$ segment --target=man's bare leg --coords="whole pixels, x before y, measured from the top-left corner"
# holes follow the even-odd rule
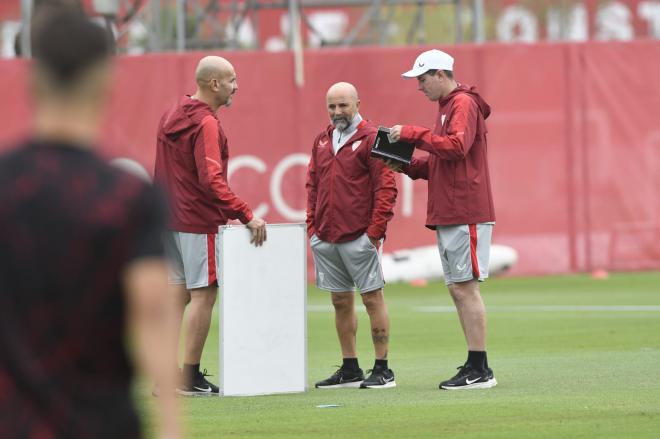
[[[343,358],[357,358],[356,339],[357,328],[358,324],[354,306],[354,294],[350,292],[333,293],[330,294],[335,311],[335,321],[336,329],[342,353]]]
[[[383,289],[373,291],[362,294],[362,299],[370,319],[372,339],[374,346],[376,360],[387,360],[389,339],[389,320],[387,307],[384,300]]]
[[[389,319],[382,288],[362,294],[362,300],[365,306],[370,319],[372,338],[374,346],[376,359],[370,376],[363,381],[360,388],[388,388],[395,387],[394,375],[392,371],[388,366],[389,324]]]
[[[343,359],[343,363],[340,369],[330,377],[316,383],[315,387],[322,388],[358,387],[365,377],[359,366],[356,347],[357,317],[354,307],[354,293],[350,292],[332,292],[331,298],[335,311],[335,324]]]
[[[210,384],[200,377],[199,372],[201,358],[204,346],[209,330],[211,324],[213,308],[217,297],[217,286],[195,289],[190,291],[190,301],[187,307],[188,309],[184,316],[185,334],[184,338],[185,342],[184,351],[183,378],[187,392],[196,393],[199,391],[217,394],[217,387]],[[201,384],[194,384],[197,388],[192,388],[193,384],[197,379]]]
[[[486,316],[485,307],[479,291],[479,283],[475,280],[465,282],[461,282],[448,285],[449,291],[457,309],[469,351],[486,351]]]
[[[440,388],[449,390],[456,389],[479,389],[490,388],[498,384],[489,368],[486,353],[486,318],[485,307],[479,291],[479,283],[475,280],[447,285],[457,309],[468,347],[468,356],[465,367],[461,368],[453,378],[440,383]]]
[[[190,292],[185,287],[185,285],[169,285],[169,294],[176,298],[176,317],[175,326],[177,337],[177,346],[179,346],[181,341],[181,329],[185,308],[191,299]],[[179,350],[177,350],[177,356],[174,363],[178,366],[179,362]]]
[[[184,364],[200,364],[202,352],[208,334],[211,323],[213,309],[217,296],[217,286],[190,290],[190,300],[185,318],[185,323],[186,331],[185,336],[184,359]]]

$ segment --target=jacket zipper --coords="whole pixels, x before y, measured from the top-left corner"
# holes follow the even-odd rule
[[[332,222],[331,224],[335,224],[334,217],[333,219],[335,209],[334,208],[334,188],[335,170],[335,166],[338,154],[340,150],[338,150],[336,154],[332,154],[331,172],[330,181],[329,208],[330,208],[329,212]],[[332,143],[332,138],[330,138],[330,145],[332,153],[334,153],[334,147]],[[333,241],[337,238],[333,236],[332,239]]]

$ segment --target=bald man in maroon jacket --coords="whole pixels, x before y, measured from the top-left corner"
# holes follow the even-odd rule
[[[434,129],[408,125],[392,127],[390,135],[393,141],[401,140],[413,143],[419,149],[428,152],[426,156],[414,158],[411,164],[404,168],[388,163],[391,169],[404,172],[413,179],[422,178],[428,180],[428,202],[426,226],[436,231],[446,284],[457,309],[468,347],[468,358],[455,376],[441,383],[439,388],[449,390],[490,388],[498,384],[489,366],[486,354],[486,324],[485,307],[480,294],[479,283],[487,278],[491,236],[495,219],[487,159],[486,120],[490,113],[490,107],[474,88],[457,83],[453,75],[454,58],[440,50],[429,50],[418,56],[411,70],[403,74],[404,78],[417,78],[418,88],[428,99],[439,103],[439,109]]]
[[[316,268],[316,281],[319,288],[330,292],[335,312],[335,323],[343,357],[343,365],[331,377],[316,383],[316,387],[324,389],[345,387],[384,388],[395,387],[394,375],[388,364],[389,319],[383,293],[384,280],[379,258],[379,249],[384,238],[388,221],[392,218],[397,191],[393,172],[386,168],[381,161],[370,158],[370,149],[378,129],[359,114],[360,101],[355,86],[342,82],[333,85],[327,92],[326,105],[332,123],[315,138],[307,179],[307,222]],[[354,290],[360,289],[362,300],[369,315],[376,359],[371,375],[365,379],[358,363],[356,344],[357,320],[354,307]]]
[[[187,303],[183,374],[178,393],[189,396],[218,394],[218,387],[208,381],[205,372],[200,372],[200,360],[211,322],[212,312],[217,294],[218,227],[233,219],[241,220],[251,230],[253,243],[259,247],[266,238],[265,222],[254,215],[248,205],[232,192],[227,182],[228,156],[228,142],[216,113],[220,107],[230,105],[238,87],[235,70],[227,60],[216,56],[207,56],[200,61],[196,70],[197,92],[193,95],[184,97],[164,114],[159,124],[155,170],[155,179],[169,194],[171,221],[165,239],[165,246],[170,262],[170,281],[181,300],[180,316]]]

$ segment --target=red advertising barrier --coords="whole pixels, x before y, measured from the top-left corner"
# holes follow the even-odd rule
[[[494,111],[488,120],[490,157],[497,221],[493,242],[513,246],[521,256],[512,274],[543,274],[588,271],[598,268],[630,270],[660,268],[660,123],[660,89],[652,83],[660,74],[660,42],[619,43],[457,46],[446,49],[456,57],[456,76],[463,83],[476,84]],[[400,77],[423,48],[365,48],[361,49],[311,51],[305,53],[305,87],[295,88],[292,54],[253,52],[223,53],[235,64],[240,88],[231,108],[221,109],[219,114],[230,140],[230,181],[234,190],[271,223],[304,221],[305,173],[313,138],[328,123],[324,96],[331,83],[348,80],[358,86],[362,115],[381,124],[433,124],[437,107],[416,90],[417,83]],[[156,125],[163,110],[183,94],[194,92],[193,72],[200,53],[124,57],[117,61],[116,77],[100,150],[109,157],[132,157],[153,170]],[[435,235],[423,227],[426,208],[426,181],[411,182],[407,177],[398,179],[399,195],[394,218],[389,228],[385,251],[434,244]],[[0,141],[5,147],[28,130],[30,111],[26,91],[26,64],[20,61],[0,61],[0,121]]]

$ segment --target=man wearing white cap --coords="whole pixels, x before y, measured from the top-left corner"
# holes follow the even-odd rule
[[[401,140],[413,143],[417,148],[430,153],[422,157],[415,157],[409,166],[403,167],[388,162],[390,169],[405,173],[414,179],[421,178],[428,180],[428,202],[426,226],[435,230],[447,286],[457,309],[468,347],[468,359],[454,377],[441,383],[439,388],[448,390],[459,389],[489,388],[498,384],[489,366],[486,354],[486,324],[485,309],[479,290],[479,282],[488,277],[488,263],[492,230],[495,219],[487,160],[486,120],[491,109],[474,88],[457,83],[453,75],[454,58],[440,50],[429,50],[418,56],[411,70],[402,75],[407,78],[416,78],[419,89],[429,100],[439,102],[439,111],[434,129],[408,125],[395,125],[389,134],[393,141]]]

